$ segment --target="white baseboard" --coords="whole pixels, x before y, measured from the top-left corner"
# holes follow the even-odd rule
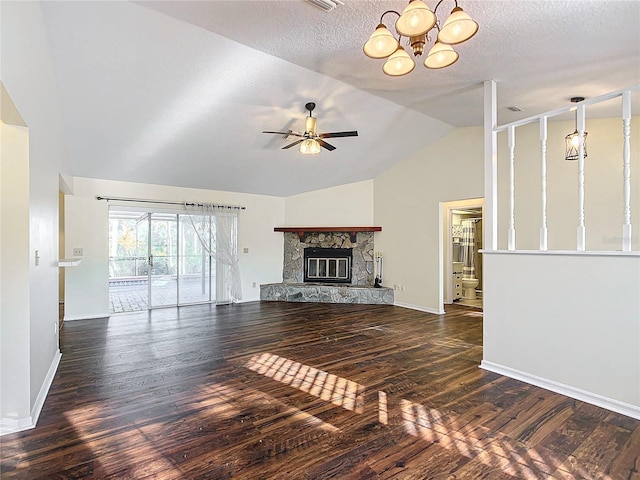
[[[640,420],[640,406],[633,405],[570,386],[511,368],[483,360],[480,365],[480,368],[534,385],[556,393],[558,393],[618,413]]]
[[[0,436],[18,432],[34,428],[36,425],[43,406],[59,365],[61,357],[61,352],[57,350],[37,397],[30,416],[17,419],[10,419],[4,418],[0,419]]]
[[[0,436],[18,432],[34,428],[35,424],[30,416],[22,418],[16,419],[0,418]]]
[[[31,416],[34,426],[36,425],[43,406],[56,373],[58,367],[62,356],[60,350],[57,350],[40,390],[37,397],[31,412]]]
[[[433,309],[428,307],[425,307],[409,304],[395,301],[394,304],[396,306],[420,311],[437,315],[441,315],[445,313],[444,310]]]
[[[105,313],[103,312],[101,313],[90,314],[80,315],[73,315],[71,316],[65,315],[63,319],[65,322],[68,321],[82,320],[95,319],[108,318],[111,314],[108,312]]]

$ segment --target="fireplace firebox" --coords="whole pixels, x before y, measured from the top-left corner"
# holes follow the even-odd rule
[[[351,283],[353,248],[324,248],[308,247],[304,249],[304,283]]]

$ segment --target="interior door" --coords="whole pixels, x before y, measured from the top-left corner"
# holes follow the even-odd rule
[[[178,214],[152,213],[149,217],[149,265],[148,276],[150,308],[173,306],[178,305]]]

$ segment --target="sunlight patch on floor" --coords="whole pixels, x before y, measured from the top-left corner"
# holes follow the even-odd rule
[[[591,473],[583,469],[571,472],[565,470],[560,460],[548,454],[546,458],[534,448],[522,447],[523,455],[516,450],[516,440],[511,441],[507,438],[491,437],[484,437],[481,432],[478,436],[478,430],[458,427],[455,416],[449,415],[445,420],[439,411],[402,398],[400,405],[404,431],[410,435],[438,445],[448,450],[454,450],[459,454],[501,471],[519,480],[538,479],[539,475],[535,472],[549,471],[572,478],[591,478]],[[606,475],[597,478],[610,479]],[[542,464],[547,468],[540,468]]]
[[[364,386],[350,380],[280,356],[267,353],[252,356],[245,366],[251,370],[285,384],[322,399],[335,405],[357,413],[362,413],[364,406]]]

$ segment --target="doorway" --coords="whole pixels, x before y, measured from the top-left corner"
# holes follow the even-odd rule
[[[194,219],[194,215],[153,211],[128,210],[121,207],[113,208],[109,212],[109,289],[110,313],[119,313],[203,303],[228,303],[229,299],[225,292],[226,266],[216,261],[215,251],[217,226],[215,216],[203,215]]]
[[[483,307],[483,268],[481,251],[483,244],[483,218],[484,198],[471,199],[442,203],[442,266],[441,270],[443,290],[443,305],[454,303],[479,308]]]

